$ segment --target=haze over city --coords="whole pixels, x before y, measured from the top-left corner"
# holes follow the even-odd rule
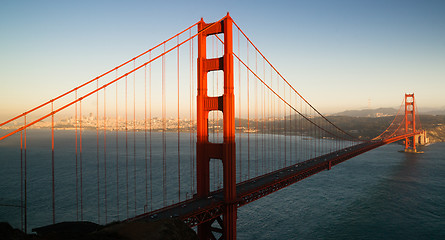
[[[419,109],[445,108],[445,67],[445,2],[441,1],[230,1],[223,2],[193,1],[176,1],[169,4],[141,1],[122,2],[114,1],[83,1],[69,2],[47,1],[6,1],[0,10],[0,29],[3,36],[0,41],[0,77],[2,85],[0,92],[0,119],[6,120],[85,82],[159,43],[203,17],[206,22],[216,21],[228,12],[266,56],[284,76],[309,102],[323,113],[328,114],[350,109],[389,107],[398,107],[405,92],[415,92]]]

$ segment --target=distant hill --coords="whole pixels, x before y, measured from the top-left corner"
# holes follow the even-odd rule
[[[392,116],[396,115],[398,110],[394,108],[376,108],[378,109],[373,109],[353,110],[349,110],[329,115],[332,116],[339,116],[358,117],[369,117],[373,118],[378,117]],[[427,108],[426,110],[422,111],[419,112],[420,115],[445,115],[445,109],[441,109]]]
[[[379,108],[375,109],[371,109],[355,110],[348,110],[341,112],[330,115],[332,116],[340,116],[359,117],[377,117],[392,116],[396,115],[398,110],[393,108]]]
[[[362,117],[340,116],[328,116],[327,118],[336,125],[340,128],[362,139],[371,139],[377,136],[384,131],[391,123],[395,116],[389,116],[376,118],[374,117]],[[427,130],[431,142],[445,142],[445,115],[419,115],[420,119],[420,123],[416,122],[418,128],[422,129]]]
[[[421,110],[420,114],[425,115],[445,115],[445,109],[441,109],[443,110],[435,110],[423,112]]]

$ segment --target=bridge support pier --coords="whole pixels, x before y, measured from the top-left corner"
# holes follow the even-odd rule
[[[197,198],[207,198],[210,193],[210,184],[209,163],[210,159],[221,159],[223,166],[223,187],[225,207],[223,214],[223,220],[217,219],[223,230],[212,227],[212,224],[215,220],[202,224],[198,226],[198,235],[201,240],[206,239],[215,239],[213,231],[223,235],[221,239],[236,239],[236,225],[237,215],[236,194],[236,156],[235,133],[235,104],[233,70],[233,57],[232,20],[228,13],[222,21],[214,23],[205,23],[202,19],[198,24],[198,58],[197,121]],[[209,142],[208,131],[208,115],[210,111],[223,111],[223,143],[213,143]],[[207,73],[211,71],[218,71],[221,70],[224,72],[224,92],[222,96],[210,97],[207,94]],[[207,36],[218,34],[224,33],[224,56],[220,58],[206,59],[206,52],[207,48],[206,41]]]

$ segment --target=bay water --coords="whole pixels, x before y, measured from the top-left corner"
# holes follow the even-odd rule
[[[334,167],[329,171],[324,171],[238,209],[237,233],[238,239],[436,239],[445,239],[445,143],[436,143],[421,148],[423,154],[412,154],[398,152],[404,148],[397,144],[390,144],[360,155]],[[195,180],[181,179],[186,182],[181,188],[181,196],[174,196],[178,189],[172,188],[167,190],[168,196],[164,203],[161,194],[148,194],[148,188],[139,177],[145,175],[144,163],[131,165],[133,160],[144,158],[142,139],[138,136],[138,144],[131,145],[129,150],[124,149],[124,134],[119,135],[119,151],[113,155],[116,147],[109,145],[108,164],[109,171],[107,177],[104,176],[104,166],[100,166],[100,181],[97,182],[96,157],[103,161],[103,152],[96,156],[96,136],[94,131],[84,134],[84,150],[83,174],[83,220],[108,222],[160,207],[165,204],[176,201],[177,197],[183,200],[191,197],[194,190],[188,183]],[[51,162],[48,147],[48,135],[35,134],[34,140],[31,136],[28,141],[36,150],[28,149],[28,167],[28,198],[33,200],[28,204],[28,214],[29,228],[51,224]],[[79,183],[79,171],[70,171],[80,167],[75,165],[73,142],[72,138],[64,138],[64,131],[57,131],[56,193],[56,219],[79,220],[79,194],[74,182]],[[20,152],[17,148],[18,136],[0,144],[0,221],[7,221],[17,228],[21,226],[20,187]],[[163,177],[160,170],[149,174],[159,182],[150,187],[153,192],[162,192],[161,181]],[[153,151],[160,159],[161,134],[153,134]],[[188,172],[195,167],[189,158],[181,158],[181,172]],[[183,152],[194,151],[193,146],[186,145],[190,140],[188,132],[181,135]],[[167,143],[173,148],[166,149],[169,153],[167,161],[175,162],[178,156],[174,154],[176,145]],[[173,173],[168,175],[167,182],[176,183],[178,179]],[[119,181],[115,180],[114,159],[121,170],[117,173]],[[128,181],[124,169],[127,160],[130,164]],[[153,169],[162,169],[162,162],[153,163]],[[125,151],[130,151],[130,159],[126,159]],[[104,215],[105,202],[107,206],[107,220]],[[222,176],[222,168],[218,168],[218,177]],[[219,180],[212,180],[215,186],[220,185]],[[166,141],[177,141],[173,135]],[[104,185],[108,185],[108,193],[104,192]],[[46,149],[45,155],[40,152],[42,147]],[[138,180],[133,180],[133,173],[138,176]],[[97,183],[103,187],[96,190]],[[107,141],[113,142],[112,135]],[[100,212],[90,210],[100,208]],[[106,194],[110,199],[103,199]],[[133,151],[138,153],[131,157]]]

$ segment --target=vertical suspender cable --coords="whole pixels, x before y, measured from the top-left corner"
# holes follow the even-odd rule
[[[53,224],[55,224],[55,175],[54,160],[55,162],[54,155],[54,114],[53,105],[54,101],[52,99],[51,104],[51,113],[52,111],[51,118],[51,144],[52,162],[51,160],[52,170],[52,216]]]
[[[255,79],[255,83],[254,81],[255,87],[255,92],[254,90],[255,96],[255,176],[258,176],[258,164],[259,166],[258,159],[258,79]],[[257,53],[257,51],[256,50],[255,53],[255,73],[258,75]]]
[[[191,62],[191,68],[192,70],[190,76],[191,74],[191,78],[190,81],[192,82],[191,87],[191,107],[190,105],[192,117],[190,118],[192,125],[194,122],[193,120],[195,115],[194,113],[193,106],[194,106],[193,101],[194,101],[193,92],[195,88],[193,84],[193,74],[194,70],[193,66],[194,58],[194,53],[193,49],[194,45],[193,38],[192,39],[192,48],[191,50],[192,54],[190,62]],[[195,170],[195,145],[195,141],[193,140],[191,144],[192,144],[192,168],[191,170],[192,174],[191,179],[192,177],[192,184],[191,195],[193,196],[194,191],[195,187],[195,178],[194,174]],[[195,130],[193,127],[193,133],[192,135],[194,138],[195,134]],[[191,33],[190,31],[190,35],[191,37]]]
[[[97,165],[96,169],[97,173],[97,209],[98,223],[100,223],[100,190],[99,173],[100,175],[99,168],[99,122],[99,91],[97,91],[96,97],[97,95],[96,108],[96,161]],[[99,80],[98,78],[96,82],[97,84],[97,90],[99,87]]]
[[[136,79],[135,81],[136,76],[136,72],[133,72],[133,170],[134,190],[134,214],[136,215],[137,206],[136,189],[136,95]],[[133,62],[133,70],[135,70],[135,59]]]
[[[27,233],[27,130],[25,127],[24,132],[24,232]],[[24,118],[24,126],[26,126],[26,121],[27,117],[25,113]]]
[[[269,158],[271,170],[274,170],[274,152],[273,152],[275,140],[274,142],[274,121],[273,102],[273,97],[271,92],[269,92],[270,99],[269,110],[269,122],[270,128],[269,126],[270,135],[271,139],[269,140],[270,142],[269,147],[270,145],[270,152],[269,150],[270,156],[270,158]],[[273,90],[273,77],[272,68],[270,68],[270,86]]]
[[[238,59],[238,91],[239,95],[238,100],[239,104],[238,111],[239,111],[238,115],[239,119],[238,118],[239,137],[238,143],[239,141],[239,148],[238,153],[239,151],[239,158],[238,156],[239,162],[239,181],[242,182],[242,154],[241,156],[242,150],[242,142],[241,137],[242,133],[241,122],[241,73],[240,62]],[[239,34],[240,36],[240,31],[238,29],[238,54],[240,57],[240,41]]]
[[[129,180],[128,171],[128,116],[127,112],[128,104],[128,96],[127,98],[128,92],[128,75],[126,75],[125,78],[125,147],[126,173],[126,218],[130,217],[129,216],[129,195],[128,184]]]
[[[180,124],[179,105],[179,87],[180,89],[179,82],[180,78],[179,73],[180,69],[179,68],[179,59],[180,61],[179,53],[180,55],[179,46],[179,35],[177,38],[177,45],[178,43],[177,52],[177,87],[178,85],[177,92],[177,118],[178,116],[177,123],[177,144],[178,150],[177,148],[178,154],[178,161],[177,165],[178,169],[178,202],[182,201],[181,200],[181,190],[180,165]]]
[[[272,152],[271,150],[272,158],[272,169],[275,170],[275,153],[276,155],[275,148],[275,134],[276,136],[275,128],[275,124],[276,120],[275,115],[275,101],[273,100],[273,96],[271,93],[271,104],[272,120],[271,125],[272,123]],[[273,76],[272,67],[271,70],[271,87],[273,90]]]
[[[190,55],[190,60],[189,58],[190,64],[190,91],[189,89],[190,97],[189,102],[190,106],[189,113],[189,134],[190,154],[189,158],[190,164],[189,163],[190,185],[190,193],[192,197],[193,195],[193,162],[192,155],[193,151],[192,134],[192,104],[193,92],[192,88],[193,74],[192,64],[193,60],[192,55],[192,42],[193,40],[191,38],[189,47]],[[189,37],[191,37],[191,29],[189,32]]]
[[[268,123],[267,121],[268,136],[267,147],[268,145],[267,159],[268,159],[267,163],[267,168],[271,170],[273,169],[272,164],[272,156],[271,149],[272,151],[271,141],[272,143],[271,139],[273,135],[272,134],[271,115],[271,95],[270,91],[267,91],[267,109]],[[272,72],[271,74],[271,79],[272,77]],[[272,88],[272,85],[271,86]]]
[[[115,101],[116,99],[115,108],[115,113],[116,117],[115,124],[116,140],[115,138],[116,144],[116,202],[117,216],[118,221],[119,219],[120,214],[119,207],[119,143],[118,137],[119,131],[119,127],[118,108],[118,82],[116,82],[116,94]],[[118,69],[116,69],[116,79],[118,75]]]
[[[213,115],[212,122],[212,141],[215,142],[215,112],[217,111],[212,111],[212,117]],[[215,162],[214,160],[210,162],[213,167],[213,188],[216,189],[216,170],[215,172],[216,166]],[[215,96],[215,71],[212,71],[212,82],[211,80],[212,88],[212,95]],[[215,37],[212,37],[212,56],[214,59],[215,55],[215,50],[214,43]]]
[[[150,133],[149,138],[150,142],[149,153],[150,151],[149,157],[150,179],[150,211],[153,210],[153,190],[152,171],[152,166],[151,168],[152,162],[152,157],[153,155],[151,149],[151,62],[150,65],[148,69],[148,88],[149,88],[148,92],[149,98],[148,103],[149,101],[148,110],[148,117],[150,122],[149,126],[150,130]],[[148,55],[148,57],[151,61],[151,51]]]
[[[20,198],[21,222],[21,230],[24,231],[24,218],[23,197],[23,131],[20,131]]]
[[[107,220],[107,167],[106,148],[106,133],[107,129],[106,106],[106,88],[104,88],[104,120],[103,118],[104,124],[103,128],[104,130],[104,140],[103,138],[104,144],[104,168],[104,201],[105,219],[105,223],[109,222]]]
[[[283,102],[284,123],[284,157],[284,167],[288,166],[287,165],[287,119],[286,112],[287,114],[286,107],[286,106]],[[286,88],[284,84],[283,85],[283,92],[284,98],[286,101]]]
[[[294,123],[293,122],[294,128],[294,148],[294,159],[297,164],[298,162],[298,114],[295,114]],[[295,96],[295,109],[298,109],[298,99],[296,93]]]
[[[292,124],[293,117],[292,116],[293,111],[290,107],[289,110],[289,120],[288,127],[289,125],[288,134],[289,141],[288,139],[289,145],[289,164],[292,165],[293,163],[293,155],[292,151],[294,150],[292,146],[293,140],[292,142],[293,137],[292,130],[293,125]],[[292,93],[290,87],[289,90],[289,101],[292,102]],[[295,105],[294,103],[290,104],[294,107]]]
[[[247,170],[247,179],[250,179],[250,100],[249,91],[250,93],[249,84],[249,73],[248,69],[246,69],[247,79],[247,122],[247,138],[248,136],[247,145],[248,145],[247,150],[248,150],[248,154],[247,161],[248,159],[247,165],[248,163]],[[246,46],[247,56],[247,66],[249,66],[249,47],[248,40]]]
[[[99,172],[99,91],[97,91],[96,96],[96,163],[97,183],[97,221],[100,225],[100,191]],[[97,89],[99,89],[99,80],[98,78],[96,82],[97,84]]]
[[[313,140],[315,147],[312,146],[313,148],[311,152],[311,154],[313,153],[314,155],[311,155],[311,158],[316,157],[317,141],[318,141],[317,138],[317,127],[316,129],[315,125],[311,125],[313,132]],[[315,114],[312,108],[309,110],[311,111],[311,115],[314,120],[314,122],[316,121],[315,118]]]
[[[166,89],[165,80],[165,55],[162,55],[162,126],[162,139],[163,159],[163,206],[165,207],[167,203],[167,198],[166,179],[166,95],[165,97],[166,92],[165,87]],[[164,54],[165,52],[165,42],[164,44]]]
[[[292,120],[292,116],[294,113],[291,108],[290,111],[291,118],[290,125],[290,130],[292,135],[291,135],[290,139],[290,143],[289,145],[293,152],[291,159],[292,164],[296,163],[296,155],[297,151],[295,143],[296,141],[296,121],[297,115],[296,113]],[[293,105],[296,110],[297,108],[297,100],[295,97],[294,100],[295,101]],[[289,95],[292,100],[293,97],[292,91],[290,88],[289,90]]]
[[[308,141],[304,141],[304,147],[303,154],[304,152],[303,156],[304,160],[305,160],[309,159],[307,158],[308,154],[308,149],[307,144],[308,146]],[[309,130],[307,126],[310,126],[307,123],[307,121],[304,121],[302,124],[304,123],[303,127],[305,128],[304,130],[305,134],[309,134]],[[305,103],[305,108],[304,115],[307,116],[307,106]],[[305,140],[304,138],[303,140]]]
[[[264,142],[265,134],[265,103],[266,105],[265,87],[263,83],[262,86],[261,84],[263,90],[262,93],[262,100],[263,98],[262,105],[262,174],[266,173],[265,172],[265,140]],[[265,61],[263,58],[263,78],[265,82],[266,80]]]
[[[147,137],[147,67],[145,64],[144,69],[144,142],[145,156],[144,154],[145,160],[145,200],[144,213],[147,212],[148,202],[148,159],[147,144],[148,146]]]
[[[281,111],[281,102],[277,97],[277,116],[278,124],[277,139],[278,157],[278,169],[281,168],[282,159],[281,158],[281,136],[279,135],[283,134],[279,131],[281,131],[281,115],[280,117]],[[277,79],[276,77],[277,83],[277,92],[279,95],[280,89],[279,76],[277,73]]]
[[[150,186],[150,210],[153,210],[152,191],[152,145],[152,123],[151,106],[152,99],[151,92],[152,88],[151,83],[151,72],[152,66],[150,62],[149,69],[149,143],[150,141],[149,148],[149,166],[150,172],[149,170]],[[151,51],[149,54],[149,58],[151,61]]]
[[[81,221],[83,221],[83,172],[82,145],[82,98],[79,102],[79,151],[80,169],[80,197],[81,215]]]
[[[303,118],[300,114],[299,118],[299,122],[300,136],[299,152],[300,158],[299,156],[300,162],[303,160],[304,156],[303,151],[304,153],[304,149],[303,132]],[[300,99],[300,100],[300,112],[302,112],[303,114],[302,99]]]
[[[216,166],[216,177],[215,177],[217,181],[217,189],[221,188],[220,187],[219,167],[219,166],[218,162],[215,162]],[[217,128],[216,133],[216,138],[218,141],[219,137],[219,129],[220,131],[219,124],[219,111],[215,111],[216,113],[216,124]],[[219,83],[218,74],[216,74],[216,92],[218,95]],[[218,41],[216,41],[216,56],[214,57],[218,57]],[[222,47],[222,51],[224,48],[225,47]],[[224,55],[224,53],[221,54]]]
[[[78,112],[77,104],[78,106],[77,99],[77,89],[75,92],[75,101],[76,99],[75,108],[75,168],[76,186],[76,221],[79,221],[79,208],[78,189],[78,123],[77,110]]]

